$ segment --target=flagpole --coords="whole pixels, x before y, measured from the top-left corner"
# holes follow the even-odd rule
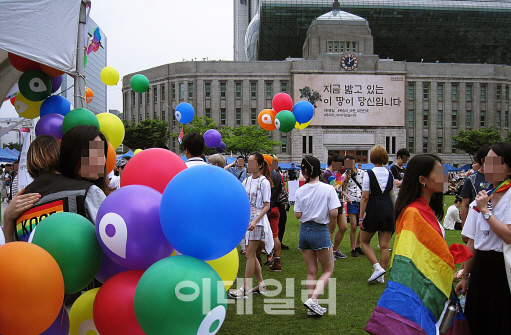
[[[77,46],[76,67],[77,73],[74,77],[74,108],[83,108],[85,105],[85,88],[84,65],[84,43],[83,45],[85,30],[85,25],[87,20],[86,10],[86,6],[91,4],[90,0],[81,0],[78,30]]]

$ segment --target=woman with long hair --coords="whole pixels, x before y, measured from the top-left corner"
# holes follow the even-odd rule
[[[304,304],[308,309],[307,314],[311,316],[322,316],[327,310],[319,305],[318,300],[333,273],[334,267],[334,258],[328,225],[330,221],[336,219],[340,205],[337,193],[334,188],[320,181],[320,163],[317,158],[311,156],[302,158],[301,168],[302,174],[306,180],[306,184],[297,190],[295,196],[295,217],[300,220],[299,246],[307,267],[307,285],[308,299]],[[318,259],[323,272],[317,281],[318,265]]]
[[[377,305],[365,330],[372,334],[384,334],[395,333],[396,329],[408,334],[428,334],[437,333],[436,325],[441,316],[452,289],[452,282],[454,271],[454,261],[444,237],[444,230],[439,221],[443,216],[443,192],[447,187],[447,176],[443,171],[440,160],[437,156],[428,154],[414,156],[409,162],[395,206],[395,214],[397,218],[395,243],[388,284]]]
[[[466,305],[465,314],[473,335],[486,334],[511,334],[511,299],[510,286],[511,278],[506,275],[506,267],[503,250],[505,246],[511,244],[511,191],[511,144],[503,142],[492,145],[484,162],[485,179],[492,184],[487,190],[480,191],[470,206],[466,221],[461,234],[469,238],[467,245],[474,257],[465,262],[465,268],[460,282],[456,288],[457,293],[466,294]]]
[[[262,247],[263,241],[266,241],[267,250],[273,249],[273,244],[267,242],[273,242],[269,221],[266,214],[270,208],[271,185],[270,167],[260,152],[253,152],[248,159],[248,171],[252,174],[242,182],[250,201],[251,213],[250,221],[245,239],[247,244],[246,249],[246,261],[245,278],[242,287],[234,291],[229,292],[229,296],[234,299],[247,298],[249,293],[257,293],[266,294],[267,290],[263,280],[261,266],[256,257],[257,250]],[[249,289],[254,274],[257,281],[257,286],[251,289]]]

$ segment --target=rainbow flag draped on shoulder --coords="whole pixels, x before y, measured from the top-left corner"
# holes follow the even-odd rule
[[[419,334],[430,335],[438,334],[436,324],[440,317],[451,292],[454,270],[454,261],[434,213],[425,199],[421,197],[404,209],[398,219],[393,254],[391,261],[389,281],[369,321],[365,330],[371,334],[384,335],[398,334],[403,335]]]

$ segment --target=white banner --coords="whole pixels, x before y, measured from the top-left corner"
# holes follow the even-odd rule
[[[289,197],[289,201],[295,201],[296,197],[295,198],[295,194],[299,187],[299,182],[298,180],[294,180],[292,181],[288,181],[288,187]]]
[[[32,182],[33,178],[29,174],[27,168],[27,154],[29,147],[31,143],[30,128],[18,128],[21,134],[22,140],[22,149],[20,154],[20,158],[18,172],[18,192]]]

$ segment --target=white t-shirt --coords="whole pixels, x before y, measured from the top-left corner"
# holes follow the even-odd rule
[[[337,208],[341,206],[337,193],[333,187],[322,182],[316,183],[307,183],[298,189],[295,194],[295,200],[294,211],[303,213],[300,222],[314,221],[319,224],[328,224],[330,220],[329,213],[330,210]]]
[[[451,205],[448,209],[444,218],[443,225],[445,229],[450,230],[454,230],[455,228],[455,223],[457,222],[461,222],[459,209],[454,205]]]
[[[474,240],[474,247],[476,250],[487,251],[494,250],[492,251],[503,252],[503,241],[492,229],[481,213],[473,209],[473,207],[477,207],[477,202],[473,201],[469,206],[469,211],[462,232],[463,235]],[[511,225],[511,206],[510,202],[511,192],[508,190],[493,209],[493,215],[506,225]]]
[[[249,198],[251,209],[251,217],[258,215],[261,210],[264,206],[264,202],[270,202],[271,194],[271,187],[270,183],[266,177],[261,175],[257,178],[252,178],[252,176],[247,177],[242,183],[246,191]],[[258,221],[257,226],[264,226],[264,218],[267,216],[264,216],[263,219]]]
[[[383,193],[387,185],[387,183],[390,172],[387,168],[383,167],[374,167],[372,170],[376,177],[380,186],[382,193]],[[363,191],[370,191],[370,179],[368,173],[369,172],[364,172],[362,188]]]
[[[352,202],[361,202],[362,192],[361,188],[360,188],[350,176],[350,175],[349,171],[346,176],[347,180],[345,183],[346,187],[346,192],[351,199]],[[362,186],[363,182],[364,172],[360,170],[356,174],[355,178],[360,186]]]
[[[207,163],[200,157],[193,157],[189,159],[185,162],[185,163],[188,168],[191,167],[199,165],[207,165]]]

